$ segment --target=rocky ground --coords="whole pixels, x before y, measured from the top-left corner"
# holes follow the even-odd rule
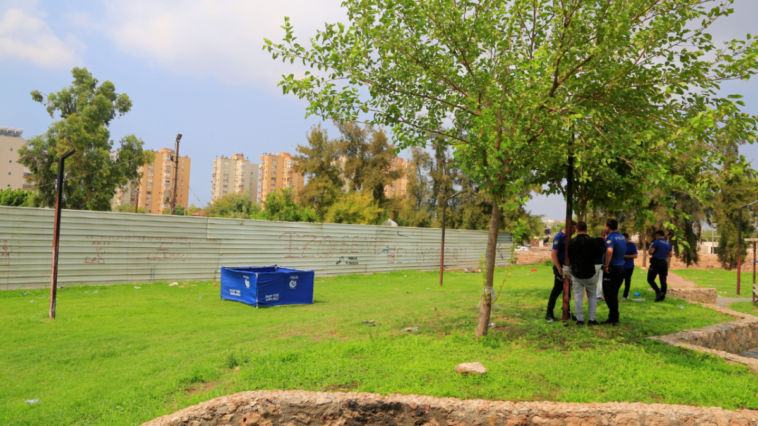
[[[386,425],[423,425],[552,426],[758,426],[758,411],[752,410],[729,411],[716,407],[707,408],[658,404],[622,403],[587,404],[544,402],[521,402],[466,400],[409,395],[391,395],[384,397],[378,394],[305,392],[301,391],[250,391],[214,399],[146,423],[150,426],[187,425],[195,426],[216,425],[361,425],[369,424]]]

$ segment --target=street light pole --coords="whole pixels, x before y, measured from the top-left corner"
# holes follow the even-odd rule
[[[743,209],[752,205],[758,203],[758,200],[747,204],[739,208],[738,219],[738,250],[737,273],[737,283],[736,294],[740,296],[741,272],[741,260],[742,252],[741,254],[742,231],[742,211]]]
[[[174,187],[172,197],[171,215],[175,214],[177,195],[178,174],[179,168],[179,147],[180,141],[182,137],[182,134],[178,134],[176,138],[176,145],[174,162],[175,164],[174,183]]]
[[[59,248],[61,213],[62,195],[64,180],[64,167],[65,159],[77,151],[72,149],[66,152],[59,157],[57,180],[56,200],[54,221],[53,238],[52,268],[51,277],[49,319],[55,319],[56,313],[57,291],[58,266]]]
[[[445,214],[447,206],[447,202],[452,199],[461,194],[461,191],[444,200],[443,204],[442,221],[441,246],[440,269],[440,286],[444,285],[443,284],[444,258],[445,231],[446,227],[445,221],[446,219],[446,214]]]

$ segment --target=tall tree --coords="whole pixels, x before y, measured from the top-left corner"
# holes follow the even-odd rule
[[[302,174],[308,179],[304,187],[297,195],[300,204],[315,209],[319,216],[323,216],[330,206],[342,196],[343,181],[338,142],[329,139],[327,131],[319,125],[312,127],[306,137],[307,145],[298,145],[296,149],[299,155],[295,157],[295,168],[297,172]]]
[[[755,140],[756,118],[741,113],[737,100],[717,97],[719,81],[751,77],[758,66],[758,41],[730,41],[724,49],[717,49],[706,29],[718,18],[730,14],[732,0],[722,0],[709,10],[703,7],[704,0],[504,0],[482,1],[436,0],[421,2],[398,0],[344,0],[350,25],[328,24],[311,41],[311,48],[298,42],[286,17],[284,43],[265,42],[273,57],[306,63],[316,70],[300,77],[286,76],[280,84],[284,91],[309,100],[307,113],[343,121],[362,120],[377,126],[391,126],[400,147],[423,144],[429,133],[438,134],[455,144],[455,155],[464,170],[491,197],[492,209],[486,253],[486,277],[476,335],[486,335],[490,314],[497,241],[502,209],[516,209],[520,194],[557,166],[567,165],[571,134],[578,136],[572,151],[576,163],[603,164],[602,159],[613,159],[630,167],[627,175],[604,174],[608,180],[637,183],[628,197],[641,204],[654,187],[669,188],[699,196],[702,188],[678,175],[668,161],[688,153],[690,162],[716,168],[722,161],[719,151],[711,149],[724,135]]]
[[[391,170],[392,160],[395,156],[394,147],[389,142],[384,131],[375,129],[368,125],[361,127],[357,122],[336,123],[341,133],[339,153],[345,159],[343,172],[349,186],[349,190],[368,193],[376,201],[383,205],[386,198],[384,188],[400,176],[400,172]]]
[[[118,94],[113,83],[106,81],[100,84],[86,68],[73,68],[72,73],[74,79],[71,85],[45,97],[38,91],[31,92],[32,100],[45,104],[49,115],[53,118],[57,112],[61,119],[53,123],[45,134],[31,139],[19,152],[19,162],[29,168],[31,175],[30,179],[35,185],[35,202],[41,206],[52,206],[55,202],[55,186],[59,155],[71,149],[76,149],[76,155],[68,159],[65,164],[66,180],[63,201],[65,207],[73,209],[111,211],[111,201],[118,187],[141,177],[138,169],[142,164],[151,161],[152,152],[142,150],[143,142],[134,135],[124,136],[112,156],[114,145],[110,138],[109,125],[114,118],[125,114],[132,108],[132,102],[126,94]]]
[[[738,228],[740,223],[738,208],[758,199],[758,181],[756,173],[738,152],[738,144],[732,143],[726,150],[729,161],[718,173],[718,191],[714,192],[713,202],[708,212],[708,222],[715,227],[720,236],[717,251],[718,258],[724,268],[729,269],[736,267],[739,255],[745,256],[747,248],[744,238],[748,238],[755,232],[758,216],[755,209],[743,209],[742,224],[742,254],[738,250]]]

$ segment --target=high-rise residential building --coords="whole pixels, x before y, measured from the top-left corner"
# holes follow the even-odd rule
[[[118,189],[113,202],[114,206],[125,204],[134,204],[139,198],[138,207],[143,208],[149,213],[156,214],[162,214],[164,210],[170,208],[174,186],[175,164],[173,159],[174,149],[164,148],[158,151],[153,150],[155,158],[153,162],[145,164],[138,169],[143,176],[137,182]],[[176,205],[187,208],[189,199],[189,182],[191,161],[189,157],[180,156],[179,164]]]
[[[290,154],[286,153],[264,153],[260,158],[261,162],[259,165],[257,190],[257,201],[260,203],[264,201],[269,193],[276,189],[291,189],[295,192],[302,190],[304,183],[304,176],[294,171],[294,160]]]
[[[397,157],[392,160],[391,167],[391,171],[400,171],[401,175],[398,179],[393,180],[392,184],[385,186],[384,190],[386,198],[401,198],[407,196],[407,188],[409,180],[409,174],[413,171],[414,167],[413,163],[405,161],[401,158]]]
[[[32,189],[34,185],[27,182],[27,178],[29,174],[29,170],[24,166],[18,162],[19,156],[18,151],[26,142],[21,136],[23,131],[19,129],[0,127],[0,190],[11,189]]]
[[[234,193],[239,194],[248,193],[254,201],[257,201],[258,164],[252,163],[241,153],[237,153],[230,157],[222,156],[214,159],[214,165],[212,175],[212,187],[211,200],[212,202],[226,195]]]

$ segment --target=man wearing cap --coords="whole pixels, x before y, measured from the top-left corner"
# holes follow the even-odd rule
[[[623,235],[618,232],[618,223],[616,219],[607,219],[605,226],[607,234],[605,241],[605,255],[603,273],[603,277],[604,281],[603,286],[604,297],[609,310],[609,318],[602,324],[614,325],[618,325],[620,319],[619,308],[618,294],[624,279],[624,258],[626,251],[626,241]]]
[[[563,283],[564,279],[563,272],[563,266],[565,262],[566,237],[565,228],[558,232],[554,238],[551,257],[552,257],[554,277],[553,286],[549,299],[545,319],[549,322],[557,321],[554,315],[554,310],[558,297],[563,293]],[[572,233],[573,234],[576,223],[572,219],[571,223]]]
[[[649,284],[656,293],[656,297],[655,302],[660,302],[664,300],[667,290],[668,260],[673,254],[671,244],[665,238],[665,232],[661,230],[656,232],[656,239],[651,246],[649,250],[651,257],[650,267],[648,270],[648,275],[647,279]],[[661,286],[659,289],[655,282],[656,275],[659,277]]]

